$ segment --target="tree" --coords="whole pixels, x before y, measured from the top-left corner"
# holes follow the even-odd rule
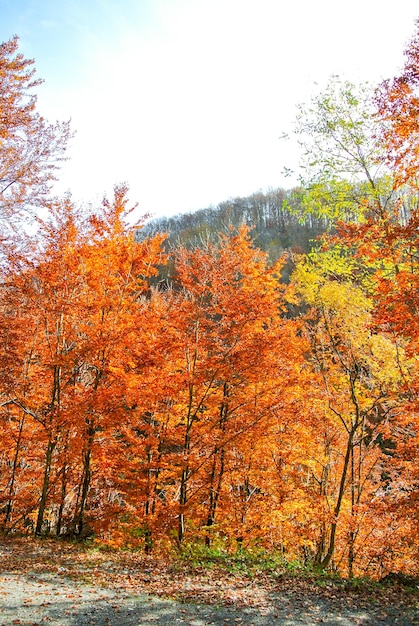
[[[125,222],[128,211],[125,187],[118,187],[113,202],[104,201],[103,206],[92,215],[83,215],[68,198],[51,202],[47,218],[39,221],[38,248],[30,260],[16,254],[9,260],[7,278],[3,287],[0,327],[9,324],[9,331],[3,334],[0,349],[2,364],[11,364],[14,384],[3,374],[1,378],[2,410],[10,451],[5,451],[5,473],[9,478],[2,490],[6,505],[4,530],[21,523],[33,523],[37,536],[53,530],[82,535],[86,529],[86,514],[90,499],[94,500],[101,482],[108,483],[117,494],[118,481],[109,477],[109,462],[105,457],[109,450],[118,453],[118,433],[130,415],[127,397],[130,346],[136,344],[145,330],[140,301],[142,294],[148,290],[147,278],[155,273],[154,266],[160,258],[161,237],[139,243],[134,240],[134,229]],[[25,481],[31,482],[33,488],[25,491],[26,503],[19,498],[14,521],[11,516],[16,490]],[[96,503],[99,524],[108,503],[105,497]],[[27,466],[24,475],[18,472],[18,464]],[[101,435],[100,446],[97,441],[99,431]]]
[[[391,170],[395,175],[399,186],[411,182],[417,182],[419,167],[419,120],[418,116],[419,102],[419,72],[418,68],[419,50],[419,19],[416,23],[416,32],[405,51],[406,62],[400,74],[392,79],[385,80],[379,87],[376,93],[375,102],[381,124],[381,132],[378,138],[384,146],[386,161]]]
[[[75,509],[71,527],[73,532],[80,535],[84,532],[85,518],[92,481],[92,468],[96,454],[101,460],[97,460],[97,477],[95,489],[99,481],[110,482],[110,477],[107,469],[106,448],[119,450],[115,443],[119,430],[131,418],[127,398],[131,384],[129,377],[135,343],[141,343],[142,335],[148,332],[140,300],[149,289],[148,279],[157,273],[156,266],[162,258],[160,247],[162,240],[161,236],[141,242],[135,241],[135,232],[139,224],[129,225],[127,219],[133,209],[128,207],[127,188],[122,185],[116,187],[112,203],[104,199],[101,209],[90,218],[89,241],[79,250],[78,261],[83,278],[83,288],[78,297],[78,318],[75,322],[77,327],[79,360],[75,379],[77,404],[79,416],[78,433],[81,464]],[[145,364],[135,366],[137,374],[146,368]],[[148,322],[154,326],[157,321],[148,317]],[[99,509],[104,508],[104,502],[96,503]],[[137,404],[144,407],[144,402],[137,400]],[[99,432],[101,437],[100,446],[97,441]],[[118,481],[111,481],[116,488]]]
[[[370,276],[368,288],[374,303],[371,313],[371,323],[377,332],[392,340],[399,350],[404,350],[408,361],[402,364],[398,353],[394,358],[400,373],[398,395],[401,403],[397,418],[391,426],[395,450],[387,459],[389,481],[381,503],[398,511],[400,525],[399,544],[404,546],[398,557],[406,556],[409,539],[419,522],[416,512],[418,498],[416,469],[419,448],[417,368],[415,358],[419,344],[418,305],[419,268],[418,263],[418,187],[419,149],[418,98],[419,27],[405,52],[406,62],[399,75],[382,83],[367,104],[372,116],[359,119],[359,130],[369,130],[370,144],[354,131],[354,119],[349,110],[338,124],[323,124],[324,108],[314,116],[314,124],[302,126],[309,132],[308,144],[315,149],[307,154],[313,157],[308,165],[313,167],[312,180],[318,180],[318,164],[324,165],[326,174],[323,186],[318,190],[314,184],[308,195],[307,207],[319,212],[331,210],[341,220],[336,225],[336,236],[328,241],[329,246],[336,242],[348,248],[358,259],[361,274]],[[357,195],[350,194],[350,205],[340,205],[342,195],[338,193],[323,193],[347,188],[350,175],[339,157],[342,150],[354,173],[359,167],[366,184],[356,182]],[[364,146],[372,145],[369,163],[365,158]],[[341,130],[347,128],[351,130],[348,138]],[[323,146],[330,147],[330,159]],[[331,112],[326,97],[326,112]],[[350,144],[356,149],[347,150]]]
[[[339,220],[359,222],[370,210],[379,211],[390,202],[393,192],[393,185],[389,170],[382,166],[385,159],[385,151],[379,137],[382,127],[382,121],[376,115],[373,89],[367,84],[357,86],[333,76],[324,91],[314,96],[309,104],[300,105],[295,127],[295,132],[302,151],[300,184],[306,192],[303,202],[306,210],[318,216],[327,216],[335,222]]]
[[[69,392],[73,387],[74,372],[77,368],[76,338],[74,321],[79,315],[77,303],[83,281],[80,271],[79,261],[73,250],[80,249],[82,241],[81,221],[70,201],[66,199],[49,204],[49,221],[42,225],[39,233],[42,243],[35,257],[30,260],[16,253],[9,257],[3,280],[2,306],[6,313],[14,305],[16,341],[10,346],[10,342],[2,344],[2,351],[13,349],[13,366],[14,385],[7,385],[2,380],[3,407],[11,425],[17,418],[19,426],[14,453],[13,470],[9,485],[15,485],[18,459],[23,461],[29,447],[28,437],[38,444],[31,463],[26,460],[28,477],[32,474],[32,500],[36,493],[35,484],[40,484],[40,495],[34,506],[37,510],[35,532],[39,535],[44,531],[44,521],[52,480],[56,452],[69,428]],[[8,531],[13,493],[10,487],[10,504],[7,508],[4,526]]]
[[[354,277],[359,275],[357,262],[346,255],[343,250],[334,249],[324,253],[311,255],[299,262],[293,277],[293,285],[303,304],[310,306],[304,317],[307,336],[311,347],[310,359],[319,376],[319,384],[322,389],[324,425],[317,419],[318,441],[322,442],[317,454],[317,466],[313,466],[313,477],[319,489],[320,505],[325,507],[319,532],[315,561],[323,568],[328,567],[334,557],[338,536],[340,541],[339,552],[347,551],[348,574],[352,577],[360,549],[360,538],[366,536],[362,520],[367,518],[373,502],[384,485],[382,479],[389,445],[394,449],[394,440],[388,439],[387,434],[401,403],[397,395],[403,380],[403,373],[398,365],[403,359],[403,349],[386,336],[371,329],[373,301]]]
[[[375,320],[377,325],[407,342],[406,351],[415,360],[419,346],[419,238],[418,184],[419,164],[419,123],[418,119],[419,101],[419,22],[416,22],[416,31],[405,51],[405,63],[399,75],[382,83],[377,91],[375,101],[382,130],[379,137],[386,152],[386,163],[393,175],[398,195],[394,210],[383,213],[382,219],[371,226],[374,245],[370,243],[370,235],[366,229],[343,229],[342,234],[379,266],[376,276],[376,297]],[[401,390],[405,403],[405,410],[399,422],[397,451],[394,457],[394,469],[392,486],[389,490],[398,506],[399,519],[409,520],[411,524],[405,524],[405,535],[401,542],[406,547],[412,534],[417,532],[419,521],[417,513],[418,492],[419,424],[419,387],[416,365],[413,377],[406,377]]]
[[[2,229],[11,225],[16,226],[19,219],[44,203],[50,192],[59,163],[63,158],[70,135],[69,122],[50,124],[39,114],[36,107],[37,99],[32,90],[42,82],[34,77],[33,61],[26,59],[18,51],[18,38],[16,37],[0,45],[0,217]]]
[[[178,538],[181,542],[185,535],[187,515],[192,516],[194,525],[200,518],[208,545],[216,533],[216,519],[222,520],[229,532],[235,527],[237,538],[243,537],[244,516],[241,524],[234,525],[232,511],[237,502],[227,495],[235,491],[238,495],[249,479],[249,457],[244,449],[250,439],[259,440],[275,407],[284,404],[285,386],[277,382],[282,377],[291,386],[293,379],[292,355],[301,356],[293,322],[280,317],[284,304],[278,277],[282,263],[270,268],[266,255],[252,246],[248,229],[242,226],[237,234],[219,235],[219,240],[191,250],[181,248],[175,253],[174,276],[178,302],[177,306],[178,350],[173,369],[179,372],[181,383],[172,410],[178,419],[176,441],[178,453]],[[260,483],[252,493],[260,493]]]

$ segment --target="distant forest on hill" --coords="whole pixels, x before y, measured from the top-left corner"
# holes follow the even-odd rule
[[[139,232],[139,238],[143,239],[159,233],[168,233],[166,246],[171,247],[181,244],[190,247],[199,246],[221,232],[226,233],[232,228],[236,229],[242,225],[246,225],[251,229],[250,235],[254,244],[268,254],[271,261],[277,260],[284,250],[293,249],[299,252],[306,253],[312,249],[317,238],[331,227],[331,220],[327,217],[306,213],[302,205],[303,191],[298,188],[287,190],[278,188],[265,191],[259,191],[247,197],[238,197],[223,201],[219,205],[169,217],[161,217],[150,220]]]

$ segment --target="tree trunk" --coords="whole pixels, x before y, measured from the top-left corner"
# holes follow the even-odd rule
[[[225,448],[222,442],[220,447],[216,446],[213,453],[213,461],[210,479],[210,492],[208,512],[206,524],[208,528],[214,524],[216,511],[221,490],[225,467]],[[226,381],[223,387],[223,400],[220,407],[220,416],[219,421],[220,437],[224,436],[228,414],[228,407],[229,385]],[[208,531],[205,540],[206,547],[210,547],[211,541],[211,536]],[[218,477],[217,476],[217,461],[219,462]]]
[[[67,493],[67,474],[68,466],[67,462],[68,444],[68,433],[66,439],[66,440],[63,452],[63,464],[61,470],[61,489],[59,510],[58,512],[56,530],[56,535],[60,536],[62,528],[64,507]]]
[[[187,414],[185,435],[183,445],[183,465],[180,482],[179,495],[179,508],[178,531],[178,541],[180,545],[183,540],[185,532],[185,508],[188,498],[188,482],[190,474],[189,458],[191,443],[191,432],[193,421],[196,416],[193,412],[194,384],[189,384],[189,401]],[[197,353],[195,352],[192,371],[195,372],[197,357]]]
[[[61,367],[58,365],[54,365],[53,372],[53,381],[51,399],[49,407],[49,415],[45,423],[48,433],[48,441],[45,459],[45,469],[41,496],[35,532],[36,537],[41,535],[49,489],[53,452],[58,440],[57,436],[53,436],[54,421],[56,409],[60,406],[61,384]]]
[[[87,429],[88,438],[85,450],[83,452],[83,468],[80,485],[81,489],[81,493],[72,524],[74,534],[81,536],[84,529],[84,517],[87,501],[91,477],[91,461],[92,449],[96,430],[89,420]]]
[[[1,528],[2,532],[7,532],[7,527],[9,523],[11,516],[13,504],[14,489],[18,464],[22,437],[25,420],[25,414],[23,413],[19,424],[18,437],[16,443],[15,453],[13,459],[12,472],[9,485],[8,494],[8,499],[5,510],[5,514],[4,521]]]
[[[320,532],[320,536],[319,540],[317,544],[317,548],[316,553],[314,559],[314,564],[318,566],[321,562],[324,554],[326,544],[327,530],[326,523],[322,521]],[[329,462],[322,468],[322,476],[320,486],[320,496],[325,499],[327,499],[328,488],[329,474]],[[327,456],[330,462],[330,457],[329,444],[326,445]]]
[[[56,438],[54,441],[50,433],[45,456],[45,466],[42,490],[37,519],[35,531],[35,536],[41,536],[44,517],[49,490],[52,461],[53,452],[56,445]]]
[[[326,554],[319,564],[321,569],[326,569],[329,565],[334,553],[338,518],[342,503],[351,455],[353,447],[353,442],[355,431],[354,427],[349,434],[342,473],[339,488],[338,496],[333,514],[333,521],[331,525],[328,549]]]

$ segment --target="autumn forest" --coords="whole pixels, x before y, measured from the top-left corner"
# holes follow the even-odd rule
[[[94,539],[115,546],[137,548],[149,552],[195,545],[230,551],[259,549],[351,577],[363,575],[379,578],[390,572],[419,575],[419,378],[418,344],[419,340],[419,28],[406,50],[401,74],[373,88],[332,77],[327,89],[297,111],[295,127],[302,154],[300,186],[288,191],[273,190],[187,215],[134,223],[128,188],[123,183],[98,207],[78,206],[71,196],[54,197],[51,190],[72,133],[68,123],[48,123],[37,110],[35,64],[19,53],[17,37],[0,45],[0,213],[1,235],[0,329],[0,533]]]

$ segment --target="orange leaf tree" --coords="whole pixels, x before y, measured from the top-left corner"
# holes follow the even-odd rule
[[[293,277],[294,287],[302,302],[310,308],[304,317],[306,332],[311,348],[310,360],[319,376],[317,385],[321,393],[316,394],[319,413],[317,420],[317,445],[313,450],[312,475],[319,494],[319,532],[316,544],[315,562],[324,568],[330,564],[338,547],[339,561],[345,556],[350,577],[354,572],[354,567],[364,568],[363,552],[377,532],[382,536],[385,531],[379,518],[374,519],[376,500],[382,497],[386,484],[383,477],[387,464],[387,455],[393,453],[395,443],[391,435],[392,426],[400,410],[401,400],[398,396],[403,380],[403,373],[400,368],[401,360],[405,363],[402,349],[387,336],[371,329],[373,302],[359,283],[354,280],[358,269],[356,261],[335,250],[320,254],[313,254],[299,263]]]
[[[14,427],[9,429],[17,441],[13,449],[13,472],[5,489],[7,504],[5,524],[11,524],[12,501],[16,488],[17,459],[25,453],[27,469],[25,479],[31,477],[32,489],[25,491],[29,503],[20,510],[21,521],[36,510],[35,531],[39,535],[50,527],[58,531],[82,534],[89,497],[98,509],[96,517],[106,508],[107,499],[97,495],[99,486],[109,484],[108,492],[117,489],[108,482],[113,460],[105,454],[115,443],[118,429],[128,414],[124,392],[128,384],[123,370],[129,345],[138,341],[142,329],[137,325],[140,296],[148,289],[147,277],[153,274],[160,254],[160,237],[141,244],[135,241],[133,229],[125,223],[127,212],[126,188],[116,188],[114,203],[105,202],[101,210],[87,218],[77,211],[69,199],[49,204],[49,216],[41,225],[38,235],[40,246],[31,262],[20,263],[14,258],[3,294],[4,324],[11,323],[10,306],[16,305],[13,321],[16,325],[15,335],[5,334],[2,346],[4,360],[12,347],[17,358],[13,370],[13,384],[4,377],[2,381],[4,419]],[[97,455],[94,470],[91,464]],[[96,441],[100,431],[101,442]]]
[[[167,417],[154,415],[154,419],[166,424],[166,441],[159,446],[167,460],[165,472],[160,471],[159,482],[164,494],[159,503],[177,524],[177,539],[181,543],[187,531],[204,535],[208,545],[218,529],[222,527],[229,537],[243,538],[243,530],[254,535],[259,529],[249,520],[245,523],[250,508],[258,508],[262,491],[263,471],[259,462],[263,445],[263,433],[276,408],[285,402],[288,375],[293,366],[293,356],[298,354],[298,340],[295,335],[293,322],[283,319],[283,296],[278,280],[279,268],[269,268],[265,255],[251,245],[247,231],[244,227],[236,235],[226,236],[220,235],[217,243],[209,243],[202,248],[180,249],[174,255],[174,286],[170,296],[173,309],[172,327],[177,337],[171,364],[173,388]]]

